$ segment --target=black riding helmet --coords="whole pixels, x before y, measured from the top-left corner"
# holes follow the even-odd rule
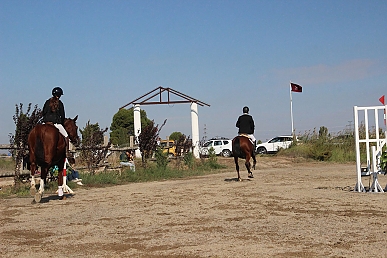
[[[243,109],[243,113],[249,113],[249,109],[246,105]]]
[[[60,97],[62,94],[63,96],[63,90],[59,87],[55,87],[54,89],[53,87],[52,94],[53,96]]]

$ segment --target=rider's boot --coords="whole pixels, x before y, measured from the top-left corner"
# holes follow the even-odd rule
[[[69,150],[69,137],[65,137],[65,139],[66,147],[65,145],[66,151],[66,157],[68,158],[72,157],[72,156]]]

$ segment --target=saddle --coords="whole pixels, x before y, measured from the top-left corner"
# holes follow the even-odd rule
[[[238,135],[241,136],[248,138],[253,145],[254,145],[254,142],[253,141],[248,134],[245,134],[243,133]]]

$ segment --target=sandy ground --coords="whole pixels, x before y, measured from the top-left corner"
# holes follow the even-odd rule
[[[236,181],[236,174],[232,168],[225,173],[179,180],[133,184],[96,189],[77,189],[75,195],[61,201],[56,196],[45,195],[40,204],[31,204],[32,198],[18,198],[0,199],[0,257],[7,257],[234,257],[387,257],[387,193],[357,193],[352,191],[356,182],[355,164],[300,163],[288,161],[281,162],[259,159],[258,169],[254,171],[255,178],[250,180],[245,169],[241,171],[243,182]],[[383,188],[387,183],[387,175],[379,178]],[[363,185],[368,186],[368,178],[363,178]]]

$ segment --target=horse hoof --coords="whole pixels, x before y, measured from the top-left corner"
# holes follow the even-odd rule
[[[243,180],[240,178],[238,178],[238,181],[241,182]]]
[[[34,198],[35,202],[40,203],[40,202],[42,198],[42,194],[38,193],[36,193]]]
[[[30,195],[33,196],[35,195],[37,191],[36,190],[35,186],[32,186],[30,189]]]
[[[251,172],[248,176],[248,178],[254,178],[253,174]]]

